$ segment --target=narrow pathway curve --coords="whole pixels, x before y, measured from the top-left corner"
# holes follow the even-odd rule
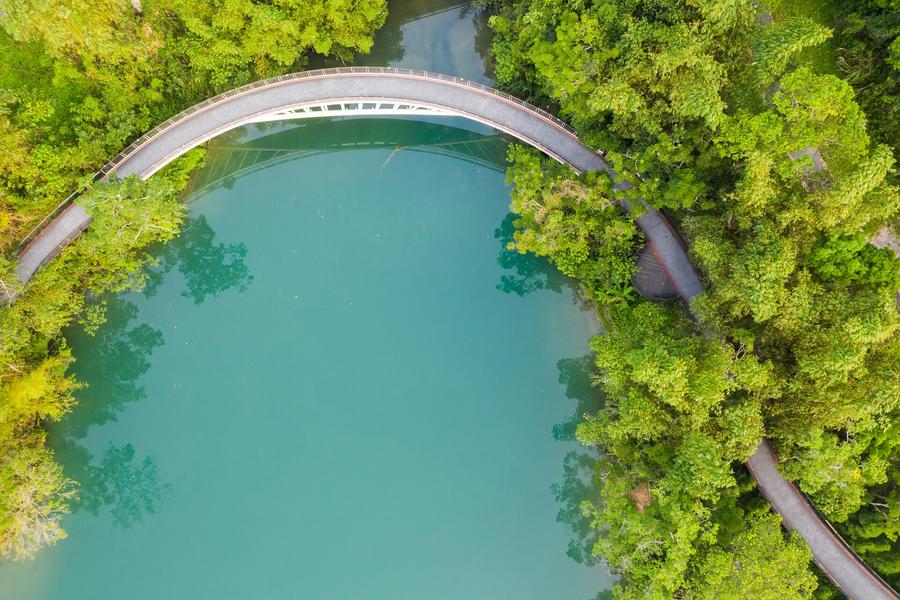
[[[502,130],[580,172],[601,170],[615,175],[602,155],[583,145],[571,128],[555,117],[512,96],[460,78],[410,69],[350,67],[293,74],[251,84],[205,101],[173,117],[137,140],[100,171],[98,177],[137,175],[144,179],[192,148],[216,136],[265,115],[324,102],[396,102],[443,109]],[[856,600],[891,600],[898,597],[851,550],[792,484],[779,475],[775,456],[765,439],[751,458],[748,465],[765,497],[781,515],[786,527],[796,530],[810,545],[816,562],[842,592]],[[690,300],[703,291],[703,286],[678,237],[663,216],[651,207],[639,206],[642,213],[637,222],[647,238],[649,246],[682,299],[690,306]],[[89,216],[74,203],[41,230],[20,255],[19,277],[23,282],[89,224]],[[627,211],[636,209],[630,202],[621,201]],[[616,188],[623,191],[631,186],[623,181]]]
[[[796,531],[806,540],[813,549],[815,561],[837,587],[850,597],[859,600],[868,599],[895,598],[896,594],[881,578],[856,556],[853,551],[827,521],[820,517],[794,483],[785,479],[776,468],[777,458],[769,443],[764,440],[748,461],[748,468],[757,482],[764,496],[781,516],[786,527]]]
[[[38,234],[19,253],[16,273],[21,283],[27,283],[38,269],[57,254],[83,231],[87,228],[92,221],[92,217],[79,205],[73,202],[61,210],[56,216],[40,229]]]

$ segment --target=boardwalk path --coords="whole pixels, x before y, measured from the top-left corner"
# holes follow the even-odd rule
[[[127,148],[99,173],[104,177],[114,173],[121,177],[134,174],[145,179],[180,155],[214,137],[264,115],[320,102],[396,102],[443,109],[499,129],[542,151],[578,171],[612,171],[602,155],[582,145],[572,129],[554,117],[515,98],[486,87],[454,77],[405,69],[352,67],[294,74],[252,84],[206,101],[165,122]],[[817,563],[843,593],[857,600],[897,598],[896,594],[850,551],[826,521],[819,516],[793,484],[785,480],[776,469],[776,457],[764,440],[748,463],[762,491],[789,528],[798,531],[809,544]],[[651,249],[685,303],[703,291],[703,285],[673,230],[658,212],[647,206],[637,222],[645,234]],[[89,223],[89,219],[75,203],[40,231],[20,255],[19,272],[23,282]],[[622,202],[627,211],[633,208],[628,202]],[[626,183],[618,184],[619,190],[629,187]]]

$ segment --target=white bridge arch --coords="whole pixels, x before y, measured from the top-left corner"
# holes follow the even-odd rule
[[[432,106],[386,99],[376,101],[364,102],[353,100],[336,99],[332,101],[311,103],[286,109],[251,118],[246,123],[256,123],[328,117],[344,117],[367,116],[381,117],[400,116],[455,116],[454,112],[441,108]]]

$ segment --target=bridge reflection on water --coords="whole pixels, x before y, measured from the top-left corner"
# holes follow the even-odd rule
[[[191,200],[221,186],[229,187],[236,179],[274,165],[306,157],[350,150],[388,149],[392,151],[385,162],[386,166],[399,152],[414,152],[447,156],[501,172],[507,167],[506,154],[511,137],[463,119],[442,117],[439,122],[398,117],[378,118],[347,118],[312,119],[290,122],[252,124],[225,134],[210,143],[206,164],[198,174],[192,189]]]

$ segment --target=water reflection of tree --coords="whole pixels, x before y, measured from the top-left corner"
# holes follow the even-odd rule
[[[497,261],[500,266],[511,273],[502,275],[497,288],[505,293],[511,293],[522,296],[541,289],[547,289],[559,293],[563,287],[571,284],[546,258],[538,257],[531,253],[521,254],[514,249],[510,249],[509,245],[513,240],[516,216],[511,213],[505,217],[500,226],[494,231],[494,236],[500,243],[500,250]]]
[[[215,243],[215,233],[204,216],[201,215],[187,218],[180,236],[162,248],[157,255],[160,264],[152,272],[144,292],[148,297],[154,295],[166,274],[175,266],[185,279],[186,288],[181,295],[192,300],[198,305],[205,301],[207,297],[214,297],[228,289],[246,290],[253,279],[246,264],[247,249],[244,243],[231,244]]]
[[[576,562],[592,566],[599,561],[592,553],[592,549],[598,538],[597,531],[590,527],[590,521],[582,514],[581,505],[584,501],[596,502],[599,496],[600,482],[596,469],[599,456],[594,448],[583,448],[568,452],[564,460],[562,482],[552,486],[552,490],[560,507],[556,517],[558,521],[570,527],[573,535],[569,542],[567,553]],[[566,386],[566,396],[576,401],[576,406],[572,417],[553,427],[553,433],[555,440],[567,442],[575,441],[575,431],[578,423],[582,421],[584,414],[595,414],[603,404],[602,393],[592,385],[593,359],[591,354],[580,358],[563,359],[558,362],[559,381]]]
[[[567,453],[564,459],[562,482],[552,485],[551,490],[559,504],[557,521],[568,526],[573,534],[568,546],[567,555],[577,562],[586,565],[596,565],[599,559],[592,552],[599,533],[590,527],[590,521],[583,514],[581,507],[583,502],[597,503],[601,483],[597,470],[600,455],[594,447],[582,447]],[[508,214],[493,235],[500,243],[499,265],[512,273],[502,275],[497,288],[506,293],[512,293],[522,296],[535,291],[545,289],[560,292],[564,286],[569,287],[576,302],[581,302],[573,282],[560,274],[548,260],[531,254],[521,254],[507,247],[513,239],[515,215]],[[559,382],[565,386],[566,397],[575,401],[574,413],[567,419],[553,426],[553,436],[556,441],[571,443],[576,441],[576,428],[586,414],[596,414],[603,406],[603,394],[593,385],[594,365],[593,356],[589,354],[579,358],[562,359],[557,363]],[[611,598],[611,591],[603,591],[596,596],[595,600]]]
[[[482,4],[475,3],[465,6],[459,17],[463,18],[471,12],[474,12],[473,19],[473,25],[475,29],[474,46],[475,50],[482,59],[483,65],[484,75],[492,80],[494,76],[495,61],[492,49],[493,31],[489,25],[489,17],[496,12],[495,6],[486,2]]]
[[[146,323],[133,325],[132,321],[138,316],[138,306],[123,297],[112,297],[107,300],[106,321],[92,337],[78,334],[76,373],[78,379],[88,384],[88,388],[78,394],[80,403],[65,420],[65,437],[84,439],[90,427],[116,420],[126,404],[145,398],[145,389],[137,382],[150,366],[150,356],[155,349],[164,344],[163,333]]]
[[[54,428],[53,445],[69,477],[79,483],[79,497],[72,510],[85,510],[96,516],[104,506],[108,509],[115,525],[129,527],[143,520],[146,515],[154,514],[171,490],[171,486],[162,480],[155,455],[140,457],[132,444],[109,445],[100,456],[94,456],[84,443],[90,428],[115,421],[127,404],[146,398],[146,391],[139,381],[150,367],[152,353],[165,342],[162,333],[147,323],[134,324],[140,309],[122,295],[107,299],[106,321],[90,339],[83,333],[76,333],[77,377],[89,386],[79,393],[79,404],[60,426]],[[244,261],[247,251],[244,244],[215,244],[215,233],[203,216],[188,219],[181,236],[170,244],[158,250],[159,266],[152,271],[145,294],[152,297],[167,273],[175,266],[184,278],[186,288],[182,295],[198,304],[229,289],[245,290],[252,278]]]
[[[410,17],[395,10],[393,5],[388,12],[388,16],[384,24],[376,33],[373,45],[373,53],[369,56],[359,57],[353,62],[357,63],[370,64],[374,66],[384,66],[402,61],[405,55],[402,26]]]
[[[366,54],[360,53],[356,54],[350,64],[368,66],[385,66],[402,61],[405,55],[402,26],[410,20],[418,16],[408,2],[391,2],[385,22],[381,28],[375,33],[373,45],[371,52]],[[309,69],[329,68],[346,66],[347,62],[343,57],[335,56],[314,55],[307,61],[302,58],[300,63],[295,64],[293,70],[298,71]]]
[[[78,451],[81,458],[76,462],[67,461],[66,468],[79,483],[79,496],[73,507],[75,511],[83,509],[96,516],[102,507],[108,507],[114,523],[118,526],[128,528],[141,521],[147,515],[154,514],[171,490],[171,486],[160,479],[156,458],[152,455],[137,460],[133,445],[129,443],[119,446],[111,445],[106,449],[98,465],[92,464],[92,457],[81,445],[68,449]]]
[[[133,444],[110,445],[96,464],[92,453],[83,443],[90,429],[116,420],[127,404],[143,399],[146,394],[139,380],[150,367],[150,357],[154,350],[164,343],[162,333],[146,323],[134,325],[139,310],[134,303],[122,297],[112,297],[108,301],[106,322],[97,331],[92,339],[82,338],[80,344],[86,351],[76,352],[80,359],[76,364],[78,378],[89,386],[79,393],[79,404],[60,427],[54,428],[53,445],[69,477],[79,483],[79,498],[72,506],[74,511],[85,510],[97,516],[102,506],[108,507],[116,525],[128,527],[142,520],[145,515],[155,513],[170,487],[160,480],[155,457],[149,456],[137,460]]]

